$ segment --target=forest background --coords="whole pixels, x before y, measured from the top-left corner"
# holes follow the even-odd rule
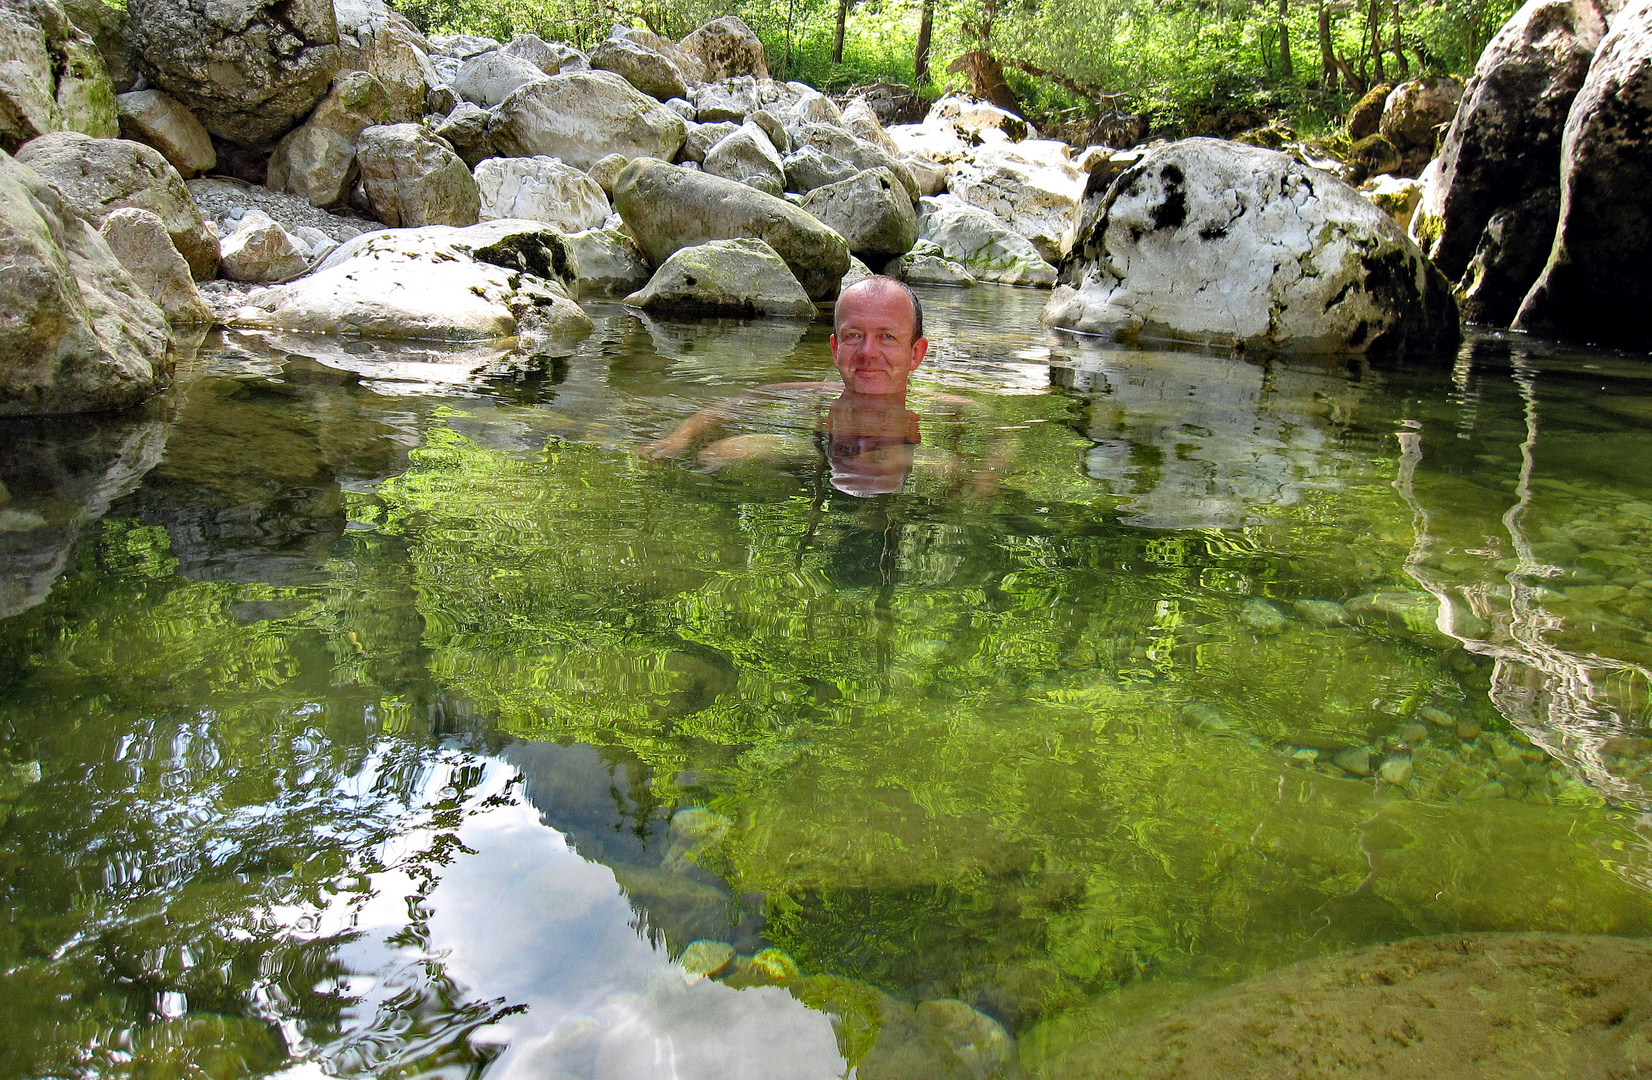
[[[961,0],[951,3],[934,0],[393,0],[394,5],[428,33],[480,33],[503,40],[524,31],[590,48],[617,23],[645,27],[674,40],[723,13],[738,15],[763,39],[772,75],[835,93],[878,82],[906,85],[930,100],[949,89],[963,89],[1016,110],[1052,133],[1081,145],[1093,141],[1125,146],[1149,136],[1228,135],[1277,122],[1303,134],[1332,134],[1353,101],[1378,84],[1426,75],[1470,73],[1483,47],[1519,4],[1514,0]]]

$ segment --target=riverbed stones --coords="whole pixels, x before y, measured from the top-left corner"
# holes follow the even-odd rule
[[[480,193],[479,220],[515,218],[545,222],[564,232],[577,232],[602,226],[610,211],[608,199],[598,183],[581,171],[550,157],[538,156],[525,158],[491,158],[478,163],[474,174]]]
[[[150,211],[130,207],[116,210],[104,219],[99,232],[115,257],[133,278],[138,287],[162,309],[170,323],[211,323],[213,313],[196,285],[188,265],[173,245],[162,220]]]
[[[578,72],[548,77],[519,88],[501,103],[489,134],[500,152],[508,156],[549,155],[582,169],[615,152],[630,158],[649,157],[672,161],[684,141],[687,126],[676,113],[607,72]]]
[[[908,283],[963,287],[978,284],[978,279],[961,264],[946,258],[933,242],[920,239],[909,252],[889,262],[884,269],[885,274]]]
[[[1056,269],[1044,260],[1032,242],[1002,223],[995,215],[964,203],[954,195],[945,195],[923,198],[918,205],[920,238],[933,242],[944,258],[961,265],[977,280],[1004,284],[1049,287],[1056,282]]]
[[[695,119],[701,123],[742,123],[749,114],[762,107],[757,80],[749,76],[740,76],[720,81],[702,84],[693,88],[690,97],[695,109]]]
[[[485,108],[497,106],[519,88],[547,77],[543,71],[531,61],[500,51],[489,51],[467,60],[452,82],[453,90],[463,99]]]
[[[587,229],[570,234],[565,238],[578,264],[578,298],[599,297],[623,297],[643,288],[649,281],[651,271],[635,241],[617,229]]]
[[[726,135],[707,151],[701,163],[705,173],[737,181],[776,197],[785,191],[785,171],[781,156],[761,126],[748,122]]]
[[[358,138],[357,155],[364,192],[377,220],[392,227],[417,227],[432,224],[462,226],[477,223],[480,201],[478,184],[463,161],[445,144],[418,124],[381,125],[365,129]]]
[[[866,169],[885,168],[897,176],[913,201],[920,197],[917,183],[905,166],[878,147],[856,137],[836,126],[809,122],[798,122],[788,126],[787,131],[794,147],[785,160],[788,189],[803,193],[825,184],[838,182]]]
[[[449,143],[465,163],[473,169],[482,161],[497,154],[490,133],[493,113],[467,101],[461,101],[433,127],[433,134]]]
[[[844,237],[852,253],[884,259],[906,254],[918,239],[918,222],[913,204],[897,178],[885,168],[863,171],[841,182],[816,188],[803,198],[802,208]]]
[[[301,120],[325,93],[341,61],[333,0],[249,0],[232,10],[168,0],[132,0],[128,5],[132,37],[143,71],[153,84],[183,103],[214,136],[249,147],[267,147]]]
[[[238,227],[221,241],[221,272],[226,279],[237,282],[263,284],[280,282],[303,273],[310,265],[307,246],[266,214],[257,210],[249,210],[243,217]]]
[[[705,80],[713,82],[737,76],[751,76],[766,80],[768,73],[762,42],[744,21],[733,15],[727,15],[707,23],[683,39],[679,46],[702,64]]]
[[[1652,330],[1645,319],[1646,305],[1652,301],[1652,271],[1644,257],[1652,242],[1652,51],[1652,3],[1642,0],[1625,5],[1613,18],[1568,114],[1562,148],[1559,224],[1545,267],[1514,318],[1516,328],[1624,348],[1643,349],[1652,344]]]
[[[216,154],[207,131],[179,102],[158,89],[120,94],[116,99],[121,137],[146,144],[158,150],[183,178],[187,179],[212,170],[216,164]]]
[[[615,182],[619,174],[629,162],[622,154],[611,154],[592,164],[586,171],[586,175],[596,182],[606,196],[611,199]]]
[[[357,174],[357,142],[364,129],[388,123],[391,115],[391,96],[377,77],[363,70],[340,73],[327,96],[304,123],[281,139],[270,159],[267,172],[267,185],[274,189],[300,195],[319,208],[342,202]]]
[[[1550,933],[1478,933],[1419,938],[1308,960],[1216,992],[1144,1023],[1076,1046],[1061,1058],[1041,1063],[1045,1075],[1148,1080],[1214,1075],[1237,1080],[1309,1080],[1326,1076],[1329,1062],[1338,1075],[1420,1080],[1448,1076],[1512,1077],[1528,1074],[1535,1059],[1548,1075],[1599,1079],[1633,1075],[1652,1030],[1652,944],[1642,939]]]
[[[658,266],[679,249],[718,240],[752,237],[763,240],[784,260],[812,300],[831,298],[848,266],[849,250],[842,236],[796,206],[742,184],[641,157],[628,165],[616,181],[614,205],[652,264]]]
[[[644,288],[626,297],[624,303],[655,313],[666,312],[744,316],[769,315],[811,318],[816,314],[815,305],[781,257],[768,244],[756,239],[717,240],[676,251],[662,264]]]
[[[1079,226],[1078,242],[1062,269],[1064,286],[1045,309],[1044,320],[1051,325],[1128,340],[1145,336],[1263,350],[1444,354],[1459,338],[1455,304],[1445,280],[1388,216],[1343,184],[1276,151],[1197,137],[1156,149],[1120,176]]]
[[[35,0],[27,4],[10,3],[0,6],[0,81],[0,148],[13,154],[22,143],[42,133],[68,129],[105,139],[118,134],[113,85],[94,41],[73,23],[57,0]]]
[[[131,406],[158,391],[171,376],[170,336],[165,314],[142,290],[106,243],[56,187],[10,157],[0,154],[0,417],[95,411]]]
[[[1551,248],[1560,207],[1561,145],[1566,119],[1605,30],[1605,18],[1594,0],[1529,0],[1494,36],[1479,60],[1442,147],[1436,192],[1425,199],[1411,228],[1437,266],[1461,291],[1465,319],[1506,326],[1543,270]]]
[[[69,204],[98,226],[110,213],[127,206],[152,211],[164,222],[176,248],[189,264],[196,280],[208,280],[217,274],[218,240],[205,223],[179,173],[153,148],[124,139],[97,139],[75,132],[55,132],[33,140],[18,152],[17,159],[59,190]]]
[[[364,234],[344,244],[311,273],[291,283],[262,290],[228,319],[230,325],[256,329],[352,334],[375,338],[471,341],[516,337],[525,352],[578,340],[591,330],[591,320],[569,298],[570,289],[577,289],[577,269],[559,232],[536,222],[494,221],[459,229],[440,225]]]
[[[1244,603],[1240,610],[1240,619],[1253,633],[1269,636],[1281,633],[1287,627],[1287,619],[1284,613],[1272,603],[1259,598],[1251,598]]]
[[[1000,1023],[959,999],[934,999],[920,1003],[915,1011],[918,1022],[930,1028],[947,1047],[969,1076],[983,1079],[995,1076],[1008,1064],[1014,1052],[1014,1042]]]
[[[615,72],[640,91],[662,102],[675,98],[685,98],[689,92],[683,73],[670,58],[624,37],[611,36],[600,43],[589,53],[591,67]]]

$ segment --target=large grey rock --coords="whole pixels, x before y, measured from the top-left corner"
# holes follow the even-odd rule
[[[265,284],[285,281],[305,272],[311,264],[304,242],[290,234],[278,223],[261,211],[251,209],[242,218],[238,227],[221,241],[221,273],[226,279],[239,282]]]
[[[964,266],[977,280],[1005,284],[1042,287],[1054,286],[1057,269],[1045,260],[1031,241],[1012,230],[992,214],[964,203],[954,195],[921,198],[919,205],[919,236],[935,244],[943,258]]]
[[[1389,140],[1402,155],[1405,175],[1415,176],[1433,155],[1437,129],[1452,122],[1462,98],[1463,86],[1451,76],[1437,76],[1431,78],[1415,79],[1400,83],[1387,97],[1379,125],[1379,133]]]
[[[635,241],[616,229],[603,228],[571,233],[565,238],[578,264],[578,297],[623,297],[643,287],[649,281],[651,271]]]
[[[211,309],[196,286],[188,264],[174,247],[162,221],[150,211],[136,208],[122,208],[106,217],[99,232],[115,257],[128,272],[142,292],[158,305],[170,322],[177,323],[210,323],[213,317]]]
[[[611,199],[615,181],[629,160],[620,154],[610,154],[594,163],[586,170],[586,174],[601,188],[605,196]]]
[[[886,264],[884,274],[912,284],[927,284],[964,287],[977,284],[979,280],[961,264],[946,258],[938,246],[929,241],[919,240],[912,250]]]
[[[356,146],[359,137],[366,128],[389,123],[392,102],[386,89],[376,76],[364,71],[354,70],[340,73],[328,95],[304,123],[283,137],[269,160],[266,186],[305,197],[314,207],[332,206],[344,200],[357,173]]]
[[[1030,240],[1046,260],[1058,262],[1071,245],[1078,205],[1085,186],[1074,170],[1028,163],[1008,157],[981,156],[979,164],[956,164],[949,173],[947,189],[965,203],[987,211],[1016,232]]]
[[[333,0],[243,0],[230,7],[170,0],[129,0],[132,37],[143,71],[153,84],[182,102],[214,136],[246,146],[266,147],[298,123],[325,94],[341,61]]]
[[[732,122],[741,124],[749,114],[763,107],[757,80],[749,76],[740,76],[695,87],[689,96],[695,106],[698,123]]]
[[[162,91],[147,90],[122,94],[116,98],[121,137],[146,144],[156,149],[186,179],[212,170],[216,164],[216,152],[204,127],[178,102]]]
[[[1633,349],[1648,349],[1652,336],[1646,315],[1652,302],[1652,270],[1646,256],[1652,248],[1652,1],[1639,0],[1616,13],[1569,112],[1562,149],[1560,224],[1546,265],[1513,321],[1517,328]]]
[[[632,161],[616,180],[614,205],[652,264],[658,266],[677,250],[716,240],[750,237],[765,240],[785,261],[812,299],[830,298],[848,267],[849,250],[842,236],[792,204],[734,181],[667,164],[659,160],[644,158]]]
[[[449,58],[464,61],[486,52],[502,49],[501,42],[485,36],[465,34],[436,35],[428,39],[429,47],[429,55],[433,58]]]
[[[670,58],[626,38],[610,37],[592,49],[589,57],[592,67],[615,72],[640,91],[661,101],[688,96],[688,88],[682,72]]]
[[[131,46],[128,14],[124,8],[117,8],[102,0],[65,0],[64,8],[70,20],[77,29],[91,38],[104,62],[114,91],[117,95],[133,90],[141,76],[138,68],[136,51]]]
[[[762,44],[755,33],[737,16],[727,15],[707,23],[683,39],[680,47],[703,65],[705,80],[714,81],[744,75],[767,78],[768,72]]]
[[[552,225],[565,234],[600,227],[610,212],[609,200],[598,183],[581,171],[550,157],[537,156],[529,158],[491,158],[478,163],[474,174],[480,193],[480,221],[508,218],[532,220]]]
[[[491,51],[471,58],[463,64],[452,84],[454,91],[462,98],[480,106],[490,108],[498,105],[520,87],[547,78],[544,72],[529,60],[500,51]]]
[[[128,407],[158,391],[170,376],[172,365],[166,316],[118,261],[107,244],[51,184],[7,155],[0,154],[0,417],[93,411]]]
[[[1529,0],[1495,35],[1481,56],[1441,149],[1439,178],[1413,219],[1412,232],[1440,269],[1463,293],[1463,316],[1473,321],[1507,326],[1548,258],[1559,214],[1561,141],[1567,115],[1605,30],[1605,16],[1592,0]]]
[[[372,74],[384,88],[388,106],[387,123],[416,122],[423,114],[427,91],[439,81],[427,55],[429,43],[406,17],[391,9],[381,0],[334,0],[341,54],[340,71],[360,71]]]
[[[492,221],[461,229],[439,226],[368,233],[345,243],[308,276],[258,293],[228,321],[232,325],[250,328],[357,334],[374,338],[476,341],[516,337],[522,350],[530,352],[581,338],[591,330],[591,320],[568,297],[577,286],[577,268],[561,235],[541,222]]]
[[[803,199],[802,208],[845,238],[851,252],[879,259],[901,255],[911,249],[918,237],[918,223],[913,203],[895,176],[886,169],[865,170],[844,181],[814,189]]]
[[[716,122],[712,123],[691,123],[687,125],[685,139],[678,156],[678,161],[691,161],[702,164],[709,150],[728,135],[739,129],[740,124],[729,122]]]
[[[907,167],[877,146],[856,137],[839,127],[803,121],[788,123],[787,130],[793,144],[793,152],[785,157],[785,165],[789,189],[804,193],[823,183],[835,183],[865,169],[886,168],[896,176],[913,200],[921,197],[917,183]]]
[[[701,164],[707,174],[734,180],[778,197],[785,189],[785,174],[782,159],[764,130],[754,123],[746,123],[726,136],[707,152]]]
[[[490,135],[495,114],[468,101],[460,101],[433,129],[433,133],[450,144],[465,163],[473,169],[482,161],[498,154]]]
[[[30,141],[16,157],[59,190],[69,204],[98,226],[109,214],[126,206],[149,210],[161,218],[179,253],[187,260],[197,281],[215,277],[218,257],[218,239],[207,226],[177,171],[153,148],[124,139],[97,139],[75,132],[55,132]]]
[[[0,113],[0,149],[13,153],[26,140],[51,131],[76,130],[102,139],[118,134],[113,85],[95,42],[72,23],[57,0],[32,0],[26,3],[10,2],[0,6]]]
[[[363,188],[376,218],[391,227],[415,227],[433,224],[463,226],[477,223],[479,208],[479,187],[465,163],[445,144],[416,123],[369,127],[358,138],[357,153]]]
[[[586,54],[575,48],[560,42],[547,42],[534,33],[523,33],[515,36],[501,50],[507,55],[528,61],[536,66],[545,74],[550,75],[590,69],[591,65]]]
[[[857,97],[841,110],[842,125],[854,135],[882,149],[892,157],[900,158],[903,152],[884,128],[877,115],[864,97]]]
[[[610,73],[579,72],[554,76],[521,87],[500,104],[491,132],[493,143],[507,156],[550,155],[578,168],[585,168],[611,153],[620,153],[629,158],[654,157],[668,162],[676,155],[687,133],[683,119],[667,108]]]
[[[761,240],[746,238],[714,241],[676,251],[658,269],[645,288],[626,297],[624,303],[650,311],[734,315],[779,315],[812,318],[816,312],[813,302],[775,250]]]
[[[611,31],[610,37],[629,41],[644,48],[664,56],[670,60],[681,74],[686,84],[691,86],[705,81],[707,77],[704,66],[699,60],[682,49],[680,45],[649,30],[616,24]]]
[[[1002,108],[961,95],[952,94],[941,98],[932,106],[925,118],[925,124],[948,124],[979,141],[1018,141],[1036,135],[1036,130],[1021,117]]]
[[[1063,288],[1051,299],[1043,318],[1052,325],[1129,340],[1141,335],[1262,350],[1449,354],[1459,339],[1456,308],[1447,283],[1390,218],[1347,186],[1276,151],[1198,137],[1155,149],[1115,181],[1093,218],[1082,224],[1072,256],[1062,264]]]

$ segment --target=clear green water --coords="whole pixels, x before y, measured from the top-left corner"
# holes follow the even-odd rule
[[[551,378],[444,386],[439,367],[303,339],[211,338],[177,391],[138,414],[0,428],[0,1076],[821,1077],[1087,1075],[1100,1037],[1157,1008],[1301,958],[1422,933],[1507,929],[1652,934],[1646,722],[1652,615],[1652,370],[1638,357],[1544,351],[1518,339],[1479,338],[1449,365],[1250,364],[1204,354],[1108,350],[1038,330],[1039,293],[989,288],[926,293],[936,353],[920,374],[917,467],[901,494],[861,499],[833,490],[812,450],[812,412],[771,402],[739,420],[776,450],[713,471],[635,454],[698,408],[771,382],[829,376],[823,326],[643,323],[619,309],[596,309],[599,331]],[[672,962],[694,940],[726,942],[748,960],[700,981]],[[964,1000],[991,1025],[942,1030],[934,999]]]

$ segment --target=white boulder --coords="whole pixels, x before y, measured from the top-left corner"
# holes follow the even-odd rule
[[[358,138],[357,155],[364,190],[376,218],[391,227],[415,227],[434,224],[464,226],[476,223],[479,210],[479,188],[466,164],[443,142],[417,124],[380,125],[365,129]]]
[[[568,234],[599,227],[610,213],[608,198],[599,184],[584,173],[551,157],[536,156],[527,158],[489,158],[478,163],[474,174],[480,193],[479,221],[512,218],[545,222]]]
[[[507,156],[550,155],[583,170],[613,152],[630,158],[651,157],[670,162],[683,144],[687,127],[680,116],[609,72],[579,72],[552,76],[521,87],[500,104],[489,132],[496,148]]]
[[[212,311],[196,285],[187,263],[174,247],[161,219],[150,211],[135,208],[122,208],[106,217],[99,232],[115,257],[130,274],[143,293],[153,300],[172,323],[211,323]]]
[[[944,258],[963,266],[978,280],[1005,284],[1044,287],[1053,286],[1056,280],[1056,269],[1045,260],[1030,240],[1011,229],[993,214],[962,202],[953,194],[922,198],[919,204],[919,236],[934,243]]]

